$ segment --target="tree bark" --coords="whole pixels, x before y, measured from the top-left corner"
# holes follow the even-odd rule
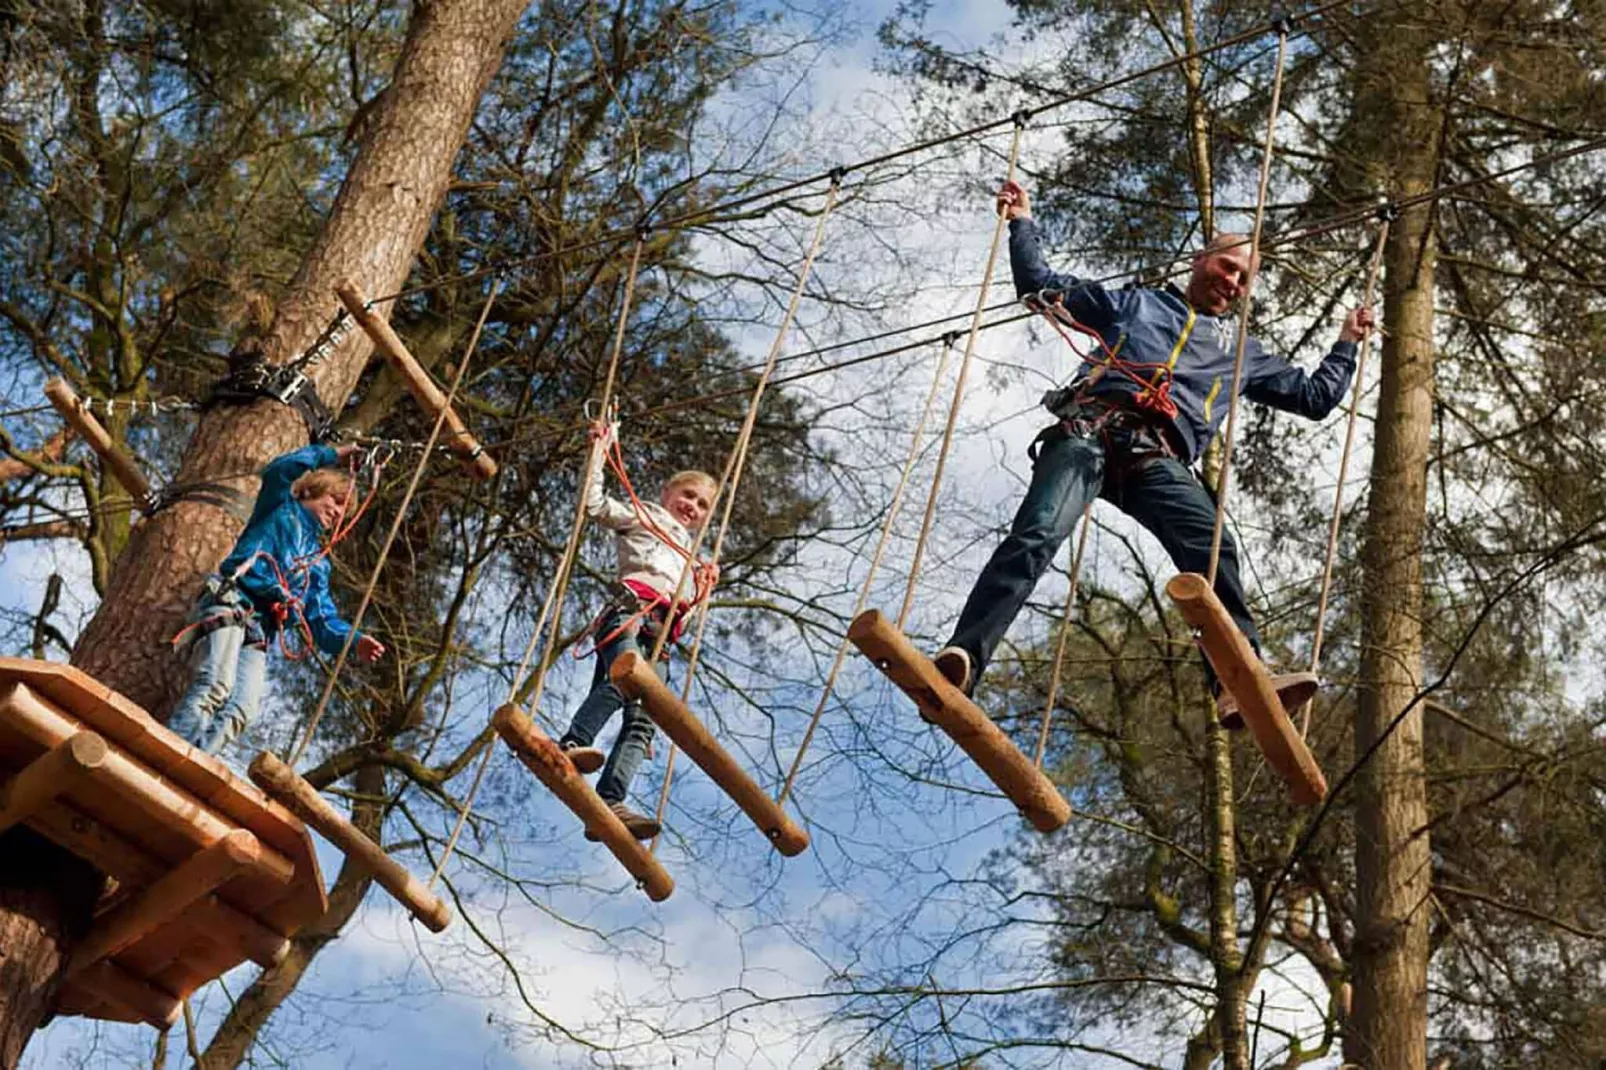
[[[335,282],[348,277],[372,297],[399,289],[448,187],[451,169],[482,93],[501,61],[503,47],[528,0],[425,0],[415,6],[393,81],[375,110],[325,227],[281,302],[265,343],[269,361],[292,360],[316,338],[336,311]],[[226,555],[240,527],[227,512],[200,502],[182,501],[138,525],[113,567],[104,600],[74,651],[72,662],[164,720],[182,686],[182,667],[166,648],[206,575]],[[8,1070],[50,1007],[60,970],[99,892],[100,876],[61,852],[10,835],[0,839],[0,926],[0,1022],[6,1042],[0,1046],[0,1070]],[[307,441],[307,430],[296,412],[272,401],[240,407],[220,407],[206,413],[185,452],[177,482],[217,482],[254,494],[259,468],[272,457]],[[328,359],[308,371],[321,398],[337,411],[350,392],[371,350],[362,331],[353,331]]]
[[[1363,754],[1405,710],[1420,688],[1422,659],[1422,559],[1433,400],[1435,235],[1431,203],[1408,211],[1393,226],[1386,251],[1380,393],[1363,552],[1363,636],[1355,735],[1356,754]],[[1346,1059],[1372,1070],[1418,1070],[1425,1065],[1430,864],[1421,710],[1409,711],[1358,774],[1356,802],[1356,895],[1353,1011],[1343,1044]],[[1385,165],[1390,191],[1396,197],[1418,193],[1434,185],[1440,118],[1432,100],[1428,62],[1431,40],[1423,30],[1391,26],[1374,44],[1357,112],[1381,137],[1376,159]]]
[[[348,856],[329,895],[329,909],[322,918],[293,937],[288,955],[276,968],[264,970],[237,999],[198,1061],[197,1070],[232,1070],[244,1062],[258,1034],[274,1011],[291,995],[318,953],[335,940],[354,914],[374,881],[370,872]],[[386,806],[382,803],[365,801],[382,797],[386,788],[383,768],[365,765],[355,775],[355,786],[363,801],[353,806],[351,820],[364,833],[379,843]]]
[[[1238,883],[1234,783],[1229,736],[1226,729],[1212,716],[1206,727],[1205,786],[1210,874],[1210,944],[1215,983],[1216,1011],[1223,1070],[1249,1070],[1249,1050],[1246,1027],[1247,986],[1244,959],[1238,941],[1237,887]]]

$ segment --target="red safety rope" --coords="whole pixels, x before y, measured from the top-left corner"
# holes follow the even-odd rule
[[[1039,302],[1039,310],[1080,359],[1096,366],[1094,372],[1083,381],[1083,391],[1112,369],[1134,382],[1141,388],[1133,400],[1136,405],[1173,419],[1178,415],[1178,408],[1171,394],[1174,378],[1173,370],[1168,362],[1147,362],[1127,360],[1119,356],[1120,342],[1112,349],[1097,331],[1081,322],[1065,307],[1061,296],[1056,295],[1052,302]],[[1097,359],[1077,345],[1069,330],[1074,330],[1090,336],[1097,342],[1102,355]]]

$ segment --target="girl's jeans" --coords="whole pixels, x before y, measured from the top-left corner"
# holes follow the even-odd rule
[[[216,754],[254,719],[260,707],[266,679],[267,641],[246,595],[212,576],[190,617],[202,633],[191,641],[189,656],[193,681],[168,722],[169,729],[208,754]]]
[[[627,650],[638,650],[642,658],[650,658],[655,634],[640,617],[596,651],[596,664],[591,691],[576,712],[568,729],[559,741],[562,745],[591,746],[597,735],[615,712],[623,710],[623,723],[597,783],[597,794],[608,803],[622,802],[654,737],[654,724],[638,702],[627,702],[609,678],[609,671],[614,661]],[[605,614],[599,626],[598,635],[609,636],[628,619],[628,611]],[[659,661],[653,667],[660,679],[665,679],[665,662]]]

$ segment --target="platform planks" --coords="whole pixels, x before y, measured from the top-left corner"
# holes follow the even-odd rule
[[[1248,726],[1266,760],[1288,785],[1291,797],[1298,805],[1316,805],[1327,795],[1327,782],[1311,752],[1289,719],[1261,661],[1204,576],[1183,572],[1167,582],[1166,591],[1187,623],[1198,632],[1198,640],[1222,684],[1237,699],[1243,722]]]
[[[655,674],[644,658],[634,651],[627,651],[615,660],[610,671],[610,679],[626,698],[639,701],[652,719],[676,745],[732,798],[784,856],[796,856],[809,846],[809,835],[789,817],[781,806],[765,794],[682,702]]]
[[[634,838],[619,819],[578,772],[556,743],[536,726],[529,716],[518,706],[510,704],[499,708],[492,717],[493,728],[520,760],[542,783],[580,818],[585,827],[594,831],[601,841],[639,883],[650,899],[656,902],[666,900],[674,891],[674,881],[644,845]]]
[[[322,915],[328,907],[310,837],[300,820],[214,758],[196,750],[124,698],[69,665],[0,657],[0,810],[94,864],[118,883],[114,894],[104,897],[90,932],[74,951],[58,1012],[167,1026],[189,993],[247,959],[266,966],[282,960],[291,934]]]
[[[895,684],[913,699],[926,718],[945,731],[1041,832],[1050,832],[1067,823],[1073,810],[1044,772],[1036,767],[985,713],[941,675],[931,660],[917,650],[890,620],[876,610],[867,610],[851,623],[848,634],[851,641]]]

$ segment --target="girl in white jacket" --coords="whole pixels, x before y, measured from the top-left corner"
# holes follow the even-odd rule
[[[602,768],[596,791],[638,840],[657,836],[658,821],[630,809],[623,800],[653,738],[655,725],[636,702],[627,702],[609,678],[609,668],[621,653],[636,648],[649,660],[660,628],[672,627],[671,640],[683,629],[691,607],[684,599],[672,614],[668,611],[695,534],[708,516],[716,490],[714,478],[701,471],[679,471],[665,483],[658,503],[637,499],[632,491],[629,503],[609,496],[602,488],[602,466],[615,431],[604,423],[593,426],[586,509],[588,517],[616,533],[619,582],[634,597],[634,605],[624,598],[610,606],[597,623],[596,666],[591,689],[559,741],[579,772],[590,773]],[[608,720],[621,709],[624,721],[607,759],[592,743]],[[659,661],[653,666],[662,679],[665,665]]]

